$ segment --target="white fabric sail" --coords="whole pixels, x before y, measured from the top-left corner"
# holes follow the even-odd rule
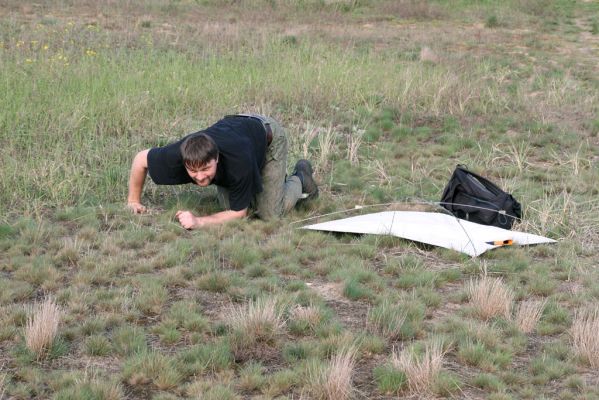
[[[515,231],[507,230],[492,226],[483,225],[459,219],[450,215],[438,213],[405,211],[388,211],[377,213],[369,214],[305,226],[302,228],[323,231],[384,235],[391,235],[415,241],[458,251],[475,257],[491,249],[502,246],[506,243],[517,245],[526,245],[557,242],[554,240],[541,236]]]

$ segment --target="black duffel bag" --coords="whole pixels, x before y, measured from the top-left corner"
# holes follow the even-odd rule
[[[521,204],[510,194],[505,192],[496,185],[488,180],[467,170],[464,165],[457,165],[450,180],[444,190],[440,204],[458,218],[485,225],[491,225],[510,230],[515,220],[521,218]]]

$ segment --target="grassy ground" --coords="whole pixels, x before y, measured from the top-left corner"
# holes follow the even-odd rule
[[[598,248],[599,42],[599,3],[588,1],[511,0],[499,3],[486,1],[254,0],[33,2],[9,0],[0,4],[0,275],[0,397],[74,399],[396,398],[405,396],[503,399],[516,398],[599,398],[598,345],[583,335],[599,296]],[[201,213],[217,211],[214,191],[146,185],[144,200],[153,213],[135,217],[124,210],[128,172],[133,155],[140,149],[160,145],[212,123],[225,114],[251,110],[271,114],[284,122],[291,139],[290,163],[304,156],[314,160],[322,198],[277,222],[245,221],[192,233],[179,228],[173,213],[183,205]],[[298,220],[363,205],[390,203],[369,210],[422,208],[421,202],[437,201],[456,163],[464,163],[512,192],[525,208],[521,229],[558,239],[558,245],[495,250],[478,259],[393,238],[297,231]],[[50,296],[55,301],[60,319],[55,338],[36,352],[30,340],[35,306]],[[540,318],[521,310],[536,306]],[[585,356],[580,341],[592,350]]]

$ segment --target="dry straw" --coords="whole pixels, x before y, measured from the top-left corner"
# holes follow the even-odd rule
[[[299,322],[303,322],[307,324],[312,330],[321,322],[322,318],[322,314],[319,308],[313,305],[305,306],[297,305],[291,312],[291,316],[292,320]]]
[[[355,364],[356,348],[350,345],[346,347],[342,347],[331,359],[325,367],[313,369],[310,373],[311,388],[310,386],[311,398],[333,400],[343,400],[350,399],[355,391],[352,382],[352,377]]]
[[[251,301],[247,304],[233,309],[229,312],[228,321],[234,331],[241,332],[255,340],[262,341],[268,341],[272,339],[281,332],[285,324],[283,318],[283,314],[275,299],[259,299]]]
[[[6,388],[5,389],[6,381],[6,375],[4,374],[0,374],[0,399],[4,399],[4,396]],[[2,369],[3,368],[0,368],[0,372]]]
[[[468,287],[468,292],[470,299],[470,303],[475,309],[479,317],[485,320],[495,316],[501,316],[507,319],[511,318],[511,309],[514,298],[514,293],[508,286],[504,284],[501,278],[491,278],[484,276],[476,281],[470,281]]]
[[[588,362],[593,368],[599,368],[599,308],[595,308],[592,310],[588,310],[577,313],[573,322],[570,332],[572,340],[572,344],[576,353],[584,360]]]
[[[537,301],[533,300],[528,300],[520,303],[516,312],[515,319],[515,323],[519,330],[524,333],[530,333],[534,330],[540,319],[543,311],[548,300]]]
[[[48,297],[43,303],[34,305],[31,309],[31,313],[27,321],[25,332],[25,336],[26,346],[36,355],[38,359],[43,358],[49,349],[56,336],[61,316],[61,310],[51,297]]]
[[[392,356],[392,364],[397,368],[404,372],[407,378],[409,391],[415,394],[424,394],[431,393],[432,386],[442,367],[444,355],[441,341],[434,341],[426,346],[423,354],[419,357],[410,350],[405,350],[399,353],[394,352]]]

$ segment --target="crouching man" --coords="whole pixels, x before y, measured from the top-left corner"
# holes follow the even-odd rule
[[[227,116],[206,129],[189,135],[174,143],[141,151],[134,158],[129,179],[128,208],[135,213],[143,213],[148,210],[140,201],[147,172],[155,184],[164,185],[195,184],[202,187],[216,184],[219,202],[225,210],[211,215],[197,216],[187,210],[177,210],[176,217],[185,229],[195,229],[246,217],[251,206],[262,220],[279,217],[293,208],[300,199],[318,197],[318,188],[312,176],[312,166],[308,160],[299,160],[291,177],[286,174],[288,143],[285,131],[275,119],[256,114],[241,114]]]

